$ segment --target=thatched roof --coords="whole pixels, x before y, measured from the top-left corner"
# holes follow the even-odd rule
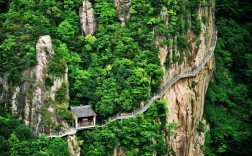
[[[77,118],[80,117],[85,117],[96,116],[96,114],[92,108],[91,105],[85,105],[81,106],[71,106],[71,110]]]

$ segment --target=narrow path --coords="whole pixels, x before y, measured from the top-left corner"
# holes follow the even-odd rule
[[[116,115],[112,116],[110,116],[107,120],[108,122],[107,122],[103,125],[101,126],[104,126],[109,122],[111,121],[122,119],[126,119],[134,117],[136,117],[136,115],[144,113],[150,106],[155,100],[160,99],[171,86],[179,80],[184,78],[193,77],[202,69],[209,60],[213,54],[216,46],[217,36],[217,31],[215,30],[211,40],[211,45],[208,51],[208,53],[199,65],[199,66],[190,72],[179,74],[169,81],[167,83],[159,93],[151,98],[147,103],[147,104],[133,112],[129,113],[117,113]],[[59,134],[51,134],[47,137],[62,137],[68,135],[72,135],[76,134],[77,130],[73,127],[70,127],[70,130],[67,132],[59,132]]]
[[[47,136],[52,138],[56,137],[63,137],[68,135],[72,135],[76,134],[77,130],[73,127],[70,127],[69,130],[70,131],[64,132],[52,133]]]

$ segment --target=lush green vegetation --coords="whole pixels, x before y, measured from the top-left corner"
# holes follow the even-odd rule
[[[26,126],[25,125],[21,120],[13,118],[13,117],[8,114],[3,110],[5,109],[1,107],[0,110],[1,110],[0,115],[0,146],[1,156],[22,156],[26,155],[37,156],[53,156],[51,155],[58,156],[66,156],[70,154],[68,152],[66,140],[59,138],[51,139],[44,136],[40,136],[39,138],[35,138],[32,133],[32,130]]]
[[[35,45],[39,36],[48,34],[52,37],[54,48],[56,55],[50,60],[48,72],[55,76],[62,76],[65,71],[65,64],[67,63],[69,67],[70,91],[71,104],[78,104],[86,101],[95,106],[97,112],[101,115],[106,116],[118,111],[135,109],[141,101],[147,100],[151,94],[159,91],[160,81],[163,74],[159,64],[159,60],[157,56],[158,51],[156,47],[153,43],[153,28],[155,28],[155,33],[163,35],[178,35],[178,41],[180,48],[188,49],[188,44],[184,36],[187,29],[191,27],[196,34],[201,29],[197,24],[197,19],[196,8],[201,1],[194,2],[180,1],[151,1],[145,2],[138,0],[133,0],[130,9],[131,17],[127,22],[125,27],[121,28],[117,18],[117,14],[113,2],[108,0],[106,1],[95,0],[93,3],[97,20],[99,27],[95,36],[89,35],[85,37],[81,36],[79,32],[79,20],[77,14],[83,0],[61,1],[42,1],[22,0],[21,2],[17,1],[3,3],[6,7],[1,11],[0,38],[0,49],[2,52],[0,55],[0,76],[6,78],[10,84],[19,84],[23,82],[21,72],[25,69],[32,67],[36,64],[35,53]],[[165,22],[158,17],[163,6],[169,8],[168,15],[171,20],[169,29],[166,28]],[[45,81],[48,86],[52,85],[52,80],[49,76]],[[173,61],[181,61],[179,57],[174,57]],[[190,20],[195,21],[190,27],[189,24]],[[24,8],[19,10],[16,8]]]
[[[83,71],[80,71],[83,76],[73,76],[72,83],[73,87],[70,86],[70,91],[76,93],[71,98],[77,101],[85,99],[91,104],[94,105],[97,112],[102,116],[106,116],[119,111],[126,110],[131,110],[138,107],[140,101],[146,101],[150,96],[150,94],[158,91],[160,84],[160,80],[163,74],[161,69],[159,66],[159,60],[157,57],[157,50],[152,42],[152,37],[151,30],[153,26],[147,24],[148,20],[150,20],[150,16],[154,16],[153,12],[157,8],[153,8],[150,4],[143,4],[143,2],[137,1],[132,1],[132,7],[139,12],[132,15],[126,27],[121,28],[117,18],[117,14],[113,2],[108,0],[102,1],[96,0],[93,4],[99,27],[95,37],[90,35],[85,37],[84,41],[86,43],[80,56],[84,63],[82,66]],[[139,5],[147,5],[149,9],[153,11],[147,13],[148,9],[144,9]],[[144,22],[137,26],[138,21]],[[145,17],[137,15],[142,14],[146,15]]]
[[[177,49],[181,52],[186,52],[192,50],[187,40],[186,31],[191,28],[195,35],[195,43],[201,30],[201,22],[198,18],[197,9],[199,4],[203,2],[202,6],[207,7],[213,5],[208,1],[196,0],[192,1],[180,0],[151,0],[147,1],[137,0],[131,0],[130,18],[126,23],[126,27],[120,27],[113,1],[109,0],[93,0],[92,2],[99,27],[95,35],[82,36],[79,29],[78,9],[82,4],[82,0],[25,0],[13,1],[0,0],[0,76],[7,79],[9,85],[18,85],[24,82],[20,72],[36,66],[36,43],[40,35],[50,35],[53,42],[55,54],[50,61],[48,71],[51,75],[44,79],[47,86],[52,86],[54,76],[61,77],[65,72],[67,63],[69,71],[70,104],[75,105],[85,102],[93,105],[98,114],[105,117],[117,112],[133,110],[139,107],[140,102],[146,100],[159,89],[163,72],[159,66],[158,51],[153,42],[155,35],[159,35],[169,37],[160,44],[178,45]],[[216,51],[216,65],[215,78],[209,88],[205,108],[206,117],[212,130],[208,133],[206,155],[249,155],[252,151],[250,147],[251,141],[251,96],[252,62],[251,45],[252,41],[251,34],[252,27],[250,14],[252,5],[250,1],[217,0],[216,14],[219,36]],[[175,125],[166,126],[164,118],[163,106],[159,100],[156,105],[151,107],[146,114],[141,115],[134,119],[110,123],[107,127],[97,129],[93,132],[86,132],[79,135],[80,143],[83,139],[82,152],[88,155],[107,155],[112,153],[114,147],[121,147],[130,155],[152,155],[155,150],[159,156],[164,154],[167,149],[162,138],[170,134]],[[0,147],[1,154],[6,155],[67,155],[65,140],[59,139],[52,140],[42,137],[36,139],[31,135],[31,130],[24,126],[20,121],[5,114],[0,117],[1,126]],[[71,115],[63,103],[69,100],[65,94],[67,86],[63,85],[56,93],[56,99],[50,103],[55,103],[56,109],[61,118],[70,122],[72,121]],[[164,6],[168,8],[169,24],[168,30],[164,20],[159,17],[160,12]],[[46,106],[38,111],[45,117],[43,121],[51,127],[50,114]],[[166,60],[166,67],[175,62],[182,62],[180,57],[175,56]],[[32,98],[31,89],[26,92],[28,99]],[[204,131],[201,123],[197,128],[198,131]],[[208,17],[202,17],[202,22],[207,23]],[[2,84],[0,85],[0,94],[3,90]]]
[[[49,76],[45,78],[46,87],[49,87],[53,85],[54,76],[60,77],[65,71],[66,63],[69,69],[69,73],[71,104],[76,105],[85,102],[93,105],[98,113],[103,116],[107,116],[119,111],[132,110],[138,107],[141,101],[146,101],[153,93],[158,91],[163,73],[159,66],[158,51],[156,47],[152,42],[153,38],[152,29],[156,22],[152,23],[153,18],[158,16],[162,5],[155,7],[155,1],[144,3],[138,0],[131,2],[137,13],[134,14],[126,27],[122,28],[118,22],[117,15],[113,2],[109,0],[94,0],[93,4],[99,27],[95,35],[82,36],[79,32],[79,24],[78,9],[82,4],[82,0],[47,1],[41,0],[22,0],[9,3],[0,1],[0,4],[4,3],[5,8],[3,10],[1,4],[0,25],[0,77],[5,77],[8,81],[9,85],[19,85],[25,81],[22,79],[21,72],[36,65],[36,43],[40,35],[50,35],[52,39],[54,48],[55,54],[50,61],[48,70]],[[13,127],[9,132],[14,132],[1,139],[2,145],[4,154],[9,155],[66,155],[67,148],[64,141],[60,139],[50,139],[42,137],[35,141],[31,134],[31,130],[25,130],[27,137],[18,138],[19,133]],[[151,118],[143,117],[136,120],[129,120],[131,126],[143,121],[140,128],[134,133],[137,134],[143,131],[144,140],[135,143],[137,151],[132,150],[133,146],[127,147],[126,143],[122,144],[124,148],[128,148],[131,153],[151,153],[151,149],[155,149],[158,153],[164,153],[166,148],[162,136],[162,131],[166,131],[156,123],[154,124]],[[48,99],[44,107],[38,111],[43,117],[42,124],[47,125],[46,132],[51,126],[55,130],[59,130],[61,125],[54,125],[51,120],[51,114],[47,109],[50,103],[55,105],[59,118],[71,122],[72,120],[66,108],[62,103],[68,101],[65,94],[66,88],[64,84],[56,93],[56,100]],[[124,124],[125,134],[128,133],[128,124]],[[156,143],[150,146],[153,137]],[[10,120],[10,117],[5,117],[4,121]],[[149,129],[143,130],[146,126],[150,126]],[[84,150],[92,151],[91,147]],[[145,145],[146,149],[142,150],[141,147]],[[131,138],[123,140],[130,142]],[[104,140],[97,140],[97,144]],[[51,150],[56,150],[63,153],[59,153]],[[22,123],[22,128],[26,129],[24,125]],[[138,25],[139,21],[144,23]],[[142,8],[143,4],[147,8]],[[97,131],[97,135],[102,135]],[[116,125],[108,128],[117,127]],[[12,125],[10,122],[6,125]],[[86,142],[83,146],[87,146]]]
[[[252,137],[251,113],[252,107],[252,91],[252,82],[251,84],[252,76],[251,72],[252,66],[252,48],[252,19],[250,15],[252,6],[251,1],[218,0],[216,6],[216,23],[218,30],[218,37],[217,46],[215,51],[216,63],[216,70],[214,74],[214,80],[209,87],[205,107],[205,116],[210,124],[210,132],[208,133],[206,155],[236,155],[234,156],[243,155],[241,156],[251,155],[252,151],[251,145]]]
[[[50,1],[46,1],[42,0],[38,1],[30,0],[23,0],[21,1],[0,1],[1,6],[0,13],[0,51],[1,49],[0,58],[0,76],[6,78],[9,84],[20,84],[22,81],[21,71],[27,69],[36,65],[36,53],[35,49],[38,38],[43,35],[50,35],[53,39],[55,47],[64,42],[72,40],[78,32],[78,20],[77,11],[82,2],[81,0],[68,0],[63,2],[54,0]],[[62,75],[65,71],[65,61],[60,53],[58,53],[56,48],[56,54],[50,62],[49,72],[56,76]]]
[[[169,136],[173,134],[176,127],[176,124],[166,125],[166,110],[164,109],[166,104],[165,101],[160,100],[155,102],[155,104],[150,107],[146,113],[140,115],[135,118],[131,118],[127,120],[118,121],[114,121],[103,127],[98,128],[93,131],[83,131],[83,133],[79,135],[80,140],[78,141],[82,143],[81,148],[81,152],[83,155],[94,156],[107,155],[111,155],[115,147],[121,147],[126,155],[132,156],[145,155],[153,155],[153,152],[159,155],[165,155],[168,151],[166,143],[163,137]]]

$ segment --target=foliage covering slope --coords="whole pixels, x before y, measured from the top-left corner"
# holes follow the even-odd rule
[[[69,155],[66,140],[61,138],[50,139],[50,138],[43,136],[38,137],[40,138],[35,138],[32,133],[32,130],[25,125],[21,120],[13,118],[13,117],[8,114],[3,110],[5,109],[1,107],[0,118],[0,151],[1,151],[0,155],[3,156],[22,156],[26,155],[35,156],[53,156],[51,155],[58,156],[65,156]]]
[[[251,83],[252,77],[251,71],[252,67],[252,48],[252,20],[250,16],[252,6],[251,1],[239,1],[217,0],[216,11],[218,34],[217,46],[215,51],[216,63],[216,70],[214,76],[214,80],[210,85],[207,93],[207,97],[205,107],[205,116],[210,124],[210,133],[208,134],[206,155],[251,155],[252,150],[251,146],[252,132],[251,118],[252,112],[252,95],[251,93],[252,87]]]

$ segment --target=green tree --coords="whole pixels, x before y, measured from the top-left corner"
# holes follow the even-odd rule
[[[33,137],[31,129],[26,126],[22,124],[20,125],[15,129],[15,133],[16,137],[20,140],[31,140]]]

